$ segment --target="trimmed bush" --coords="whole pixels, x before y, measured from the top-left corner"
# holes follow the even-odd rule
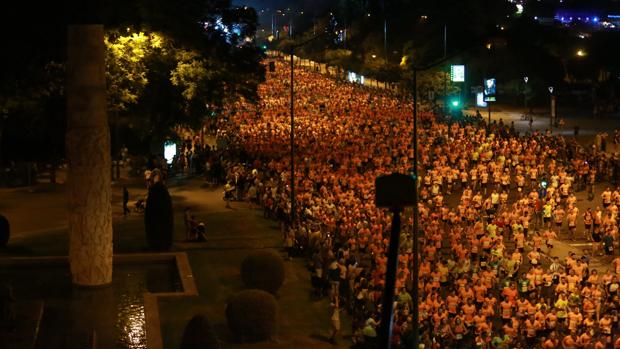
[[[228,302],[226,309],[226,315],[228,326],[235,337],[241,341],[257,341],[274,339],[277,331],[277,319],[278,307],[275,297],[270,293],[260,290],[244,290],[231,297]]]
[[[0,214],[0,247],[5,247],[7,244],[9,240],[10,236],[10,227],[8,219],[4,216]]]
[[[241,276],[243,281],[247,288],[264,290],[275,295],[283,283],[285,276],[284,262],[280,256],[274,253],[265,251],[261,251],[252,254],[245,258],[241,265]]]
[[[197,314],[190,320],[185,329],[181,344],[181,349],[220,349],[220,345],[217,339],[217,336],[210,324],[206,315],[201,314]]]
[[[169,251],[172,245],[173,227],[173,214],[172,201],[169,193],[166,187],[163,183],[159,182],[154,184],[150,187],[145,209],[144,218],[147,242],[150,247],[157,251]]]

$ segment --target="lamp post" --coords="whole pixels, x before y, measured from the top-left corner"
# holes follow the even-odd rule
[[[413,291],[412,289],[413,307],[412,311],[413,313],[413,348],[418,348],[419,344],[419,308],[418,304],[419,294],[419,270],[418,223],[419,212],[418,203],[418,189],[417,185],[418,181],[418,157],[417,118],[417,69],[415,66],[413,69],[413,152],[413,172],[415,183],[413,213],[413,244],[412,248],[413,256],[413,271],[412,275],[413,279]]]
[[[295,141],[294,128],[295,124],[294,119],[294,49],[303,46],[314,40],[319,38],[326,34],[323,32],[318,35],[311,38],[301,43],[292,45],[290,51],[290,163],[290,198],[291,202],[290,225],[294,226],[296,215],[295,179],[295,169],[294,165],[295,147]]]
[[[290,222],[291,226],[294,226],[296,209],[295,184],[294,156],[295,152],[294,127],[294,46],[292,46],[290,54],[290,163],[290,177],[291,205]]]
[[[529,80],[529,77],[527,76],[526,75],[523,79],[525,84],[524,87],[524,104],[525,112],[527,115],[527,84]]]
[[[412,98],[413,96],[413,133],[412,137],[413,145],[413,190],[411,194],[412,198],[413,214],[413,242],[412,246],[413,260],[413,270],[412,274],[413,288],[412,292],[413,304],[412,314],[413,318],[412,324],[413,344],[412,348],[418,349],[419,343],[419,308],[418,304],[419,292],[419,243],[418,239],[419,231],[419,215],[418,200],[419,202],[418,183],[419,179],[418,172],[418,149],[417,110],[417,75],[418,71],[424,71],[442,64],[449,59],[477,46],[471,47],[454,53],[449,57],[445,57],[433,63],[423,67],[419,67],[414,64],[412,65],[413,77]],[[384,315],[381,320],[382,324],[381,334],[380,338],[384,341],[380,342],[381,348],[390,348],[390,343],[389,338],[391,331],[391,326],[392,318],[391,313],[384,309]],[[384,293],[384,304],[390,304],[390,309],[393,302],[393,294],[395,279],[395,274],[386,272],[386,290]],[[390,241],[390,251],[389,255],[393,255],[398,251],[392,251],[392,240],[398,245],[398,235]],[[402,196],[403,189],[399,191],[393,192],[393,196],[398,197]],[[395,220],[398,212],[393,210]],[[388,256],[388,268],[390,265],[390,260]],[[390,236],[394,237],[394,231]],[[404,188],[407,186],[402,186],[399,188]]]
[[[281,10],[277,10],[273,12],[271,16],[272,20],[271,21],[272,31],[272,35],[275,39],[278,32],[277,27],[277,14],[281,14]]]
[[[448,115],[448,105],[447,86],[447,82],[448,78],[447,74],[448,73],[444,74],[444,97],[443,95],[444,103],[444,114]],[[444,24],[443,47],[443,59],[445,59],[447,54],[447,24]],[[447,66],[447,69],[449,69],[449,66]]]
[[[405,174],[394,173],[390,175],[377,177],[375,181],[375,198],[376,206],[380,208],[389,208],[392,213],[392,221],[390,237],[387,257],[384,294],[383,301],[381,323],[379,331],[379,340],[378,347],[382,349],[391,349],[391,342],[390,337],[392,332],[395,288],[398,265],[398,260],[399,240],[401,225],[400,215],[404,207],[413,206],[415,197],[415,179]]]
[[[554,94],[553,96],[554,87],[549,85],[548,90],[550,94],[550,130],[554,129],[553,128],[553,123],[556,116],[556,102]]]

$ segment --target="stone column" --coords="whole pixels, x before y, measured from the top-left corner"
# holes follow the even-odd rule
[[[66,151],[69,164],[68,187],[68,200],[70,245],[69,256],[72,280],[75,285],[88,286],[98,286],[110,284],[112,280],[112,248],[111,181],[110,134],[107,115],[103,25],[73,25],[68,27],[67,45],[68,49],[67,78],[67,118]]]

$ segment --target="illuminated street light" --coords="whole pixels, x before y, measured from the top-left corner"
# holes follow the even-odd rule
[[[585,57],[587,54],[587,52],[581,49],[579,49],[576,53],[578,57]]]
[[[371,56],[373,59],[377,57],[375,54],[371,54],[373,55]]]

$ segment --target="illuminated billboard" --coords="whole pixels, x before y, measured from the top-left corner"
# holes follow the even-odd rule
[[[496,101],[496,79],[494,78],[484,79],[484,100],[488,102],[491,101]]]
[[[465,80],[465,66],[463,65],[451,65],[450,75],[452,83],[453,82],[464,82]]]

